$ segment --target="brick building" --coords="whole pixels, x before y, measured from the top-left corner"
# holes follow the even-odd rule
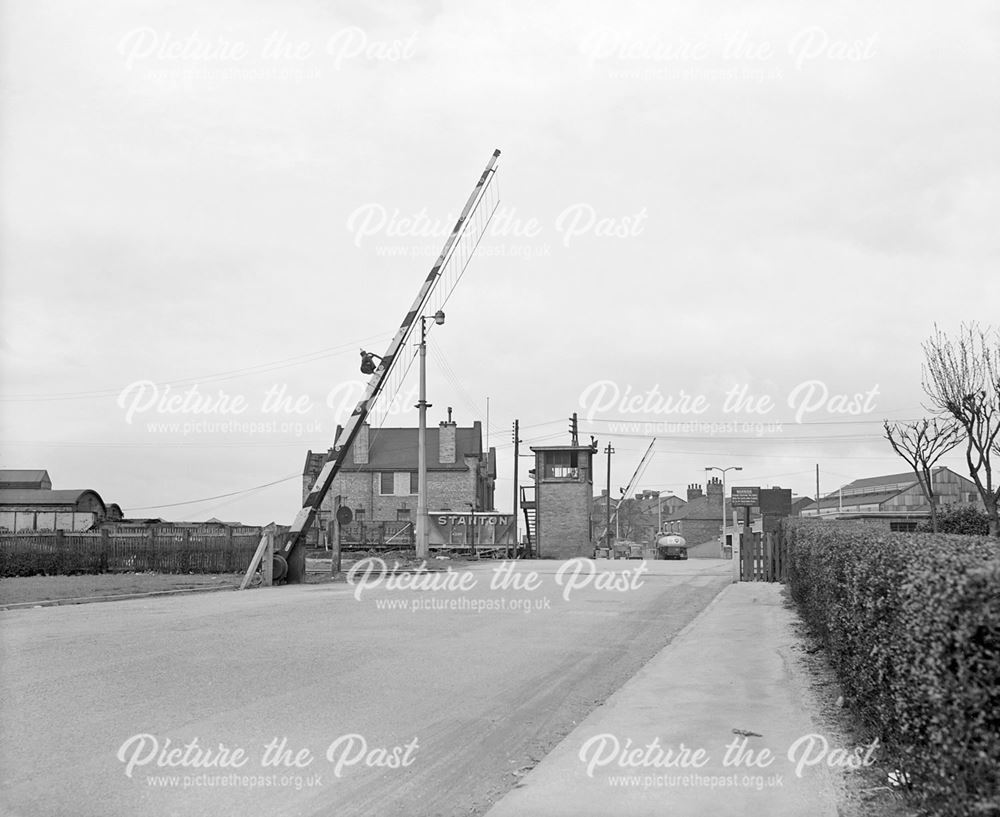
[[[612,523],[612,533],[617,532],[620,539],[644,543],[653,543],[659,527],[686,505],[686,500],[673,494],[647,489],[631,497],[619,500],[612,496],[611,509],[613,515],[617,506],[617,524]],[[600,496],[594,497],[592,512],[594,523],[595,545],[603,534],[607,512],[607,490],[602,488]]]
[[[687,504],[663,520],[672,523],[671,530],[684,538],[689,548],[688,553],[689,557],[700,557],[721,558],[723,554],[721,536],[724,503],[727,522],[731,525],[732,509],[730,502],[723,497],[723,484],[719,478],[713,477],[707,482],[704,492],[700,484],[689,485],[687,491]]]
[[[418,497],[418,428],[390,428],[372,429],[365,423],[360,429],[344,463],[322,505],[313,528],[312,540],[316,541],[316,531],[325,528],[331,518],[334,496],[341,495],[343,504],[351,509],[355,521],[369,523],[415,521]],[[427,503],[429,512],[469,513],[471,502],[477,511],[493,511],[496,470],[496,449],[483,450],[481,422],[477,421],[470,427],[460,428],[452,419],[426,431],[427,469]],[[307,495],[331,452],[307,452],[302,483],[303,499]]]
[[[533,497],[529,502],[534,521],[534,555],[540,558],[561,559],[593,556],[592,528],[593,478],[592,461],[595,448],[588,446],[570,445],[560,446],[531,447],[535,460]]]

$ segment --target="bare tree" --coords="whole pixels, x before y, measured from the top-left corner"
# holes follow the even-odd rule
[[[937,532],[937,499],[933,483],[933,466],[944,454],[953,449],[962,441],[959,425],[955,421],[945,420],[939,423],[938,417],[931,420],[925,419],[910,423],[884,421],[885,436],[898,455],[906,461],[914,472],[930,508],[932,532]]]
[[[923,373],[923,387],[933,406],[941,414],[954,419],[962,429],[966,442],[966,457],[970,475],[983,501],[989,520],[990,536],[1000,537],[1000,520],[997,515],[1000,498],[1000,486],[995,485],[991,457],[996,455],[1000,438],[1000,333],[982,328],[977,323],[963,324],[956,338],[950,337],[935,326],[934,334],[923,345],[926,361]]]

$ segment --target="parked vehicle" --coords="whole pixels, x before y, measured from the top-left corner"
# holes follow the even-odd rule
[[[671,534],[658,536],[655,542],[660,559],[667,559],[686,560],[688,557],[686,541],[682,536]]]

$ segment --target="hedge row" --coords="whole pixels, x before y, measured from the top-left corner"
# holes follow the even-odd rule
[[[61,537],[54,534],[0,534],[0,577],[40,575],[89,574],[111,572],[209,573],[244,571],[250,562],[259,541],[259,533],[229,537],[220,536],[179,538],[142,535],[123,537],[113,536],[102,539],[98,533],[67,533]]]
[[[859,716],[881,741],[884,757],[908,775],[914,794],[938,815],[1000,815],[1000,545],[994,540],[962,536],[894,533],[855,524],[809,524],[801,521],[788,528],[790,590],[808,623],[824,641],[839,677]]]

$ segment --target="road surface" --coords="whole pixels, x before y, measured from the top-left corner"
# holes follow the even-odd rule
[[[561,562],[522,562],[506,577],[496,573],[497,561],[421,577],[403,576],[393,587],[375,564],[366,584],[325,584],[1,612],[2,662],[0,673],[0,800],[6,813],[23,817],[159,815],[406,815],[410,817],[482,814],[554,745],[688,624],[730,580],[730,564],[719,560],[660,562],[612,561],[586,562],[560,574]]]

